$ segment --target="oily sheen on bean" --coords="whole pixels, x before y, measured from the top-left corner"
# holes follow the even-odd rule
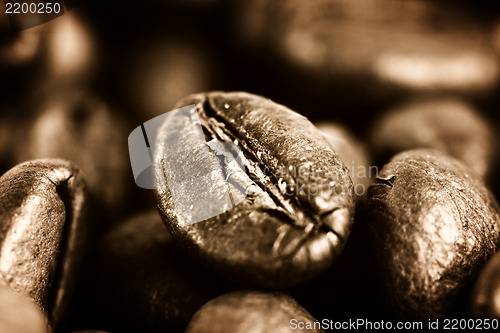
[[[368,196],[370,220],[376,237],[374,246],[379,258],[380,271],[384,277],[390,299],[396,311],[408,317],[427,318],[449,316],[457,305],[457,301],[487,258],[498,248],[500,237],[500,211],[495,199],[479,177],[459,161],[442,153],[432,150],[412,150],[398,154],[381,170],[376,184],[371,187]]]
[[[178,107],[194,104],[201,121],[207,141],[218,143],[234,143],[241,149],[243,157],[241,161],[246,171],[238,175],[241,186],[246,187],[246,198],[230,210],[201,222],[185,226],[180,223],[172,195],[168,187],[156,191],[157,204],[165,224],[184,249],[203,264],[226,278],[254,285],[277,288],[293,285],[309,279],[330,266],[340,254],[351,229],[354,209],[353,187],[348,170],[323,137],[321,132],[304,117],[283,106],[262,97],[246,93],[236,92],[230,93],[213,92],[190,96],[178,103]],[[153,164],[156,179],[164,177],[169,181],[164,171],[175,162],[165,156],[165,151],[172,148],[169,143],[173,136],[181,136],[183,144],[179,149],[183,149],[190,144],[190,134],[183,132],[179,123],[191,123],[187,115],[185,119],[166,119],[158,134]],[[215,183],[210,190],[217,192],[217,185],[226,190],[221,184]],[[199,195],[196,190],[188,189],[193,197]]]
[[[71,162],[60,159],[40,159],[19,164],[0,177],[0,284],[6,285],[18,293],[31,297],[39,307],[47,313],[51,322],[56,325],[63,319],[71,301],[71,292],[75,286],[76,280],[86,245],[85,211],[86,207],[86,191],[83,176],[79,168]]]

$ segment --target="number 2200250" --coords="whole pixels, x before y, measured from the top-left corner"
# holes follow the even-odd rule
[[[61,7],[60,3],[6,3],[6,14],[28,14],[26,13],[34,14],[50,14],[54,13],[57,14],[61,12]]]

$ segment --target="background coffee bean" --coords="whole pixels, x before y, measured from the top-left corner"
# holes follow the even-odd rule
[[[89,192],[96,204],[116,213],[119,208],[121,210],[133,183],[127,180],[132,179],[126,143],[128,133],[125,121],[113,113],[105,102],[93,94],[77,88],[71,88],[50,96],[39,108],[39,115],[31,122],[24,123],[28,133],[13,145],[15,158],[18,162],[30,159],[43,158],[64,158],[79,164],[86,176]]]
[[[74,314],[73,327],[81,329],[88,328],[97,328],[114,332],[182,332],[192,315],[208,300],[230,290],[231,286],[193,261],[178,248],[165,228],[157,211],[150,211],[133,217],[114,226],[97,244],[92,252],[83,272],[84,282],[80,285],[79,312]]]
[[[324,332],[320,327],[313,328],[316,319],[290,297],[286,295],[278,293],[266,293],[255,291],[237,291],[217,297],[206,304],[201,309],[196,312],[189,324],[185,332],[188,333],[230,333],[251,332],[255,333],[274,332]],[[299,329],[291,324],[293,323],[301,323],[304,325],[309,322],[312,328],[304,329]]]
[[[301,70],[309,74],[311,83],[332,84],[348,94],[345,83],[359,91],[360,86],[375,93],[383,92],[384,85],[416,91],[447,90],[459,91],[466,94],[491,89],[499,80],[499,69],[494,51],[489,45],[489,26],[458,6],[451,8],[444,3],[427,1],[395,2],[389,0],[367,1],[324,0],[311,3],[298,0],[268,1],[241,2],[240,14],[235,19],[244,39],[267,50],[266,55],[275,53],[283,60],[295,66],[295,73]]]
[[[476,318],[493,318],[500,319],[500,252],[497,252],[493,257],[489,259],[484,268],[481,270],[475,283],[471,298],[471,309]]]
[[[23,333],[48,333],[45,316],[43,313],[35,304],[31,299],[15,292],[6,287],[0,285],[0,332]]]
[[[24,65],[38,56],[42,49],[41,45],[42,43],[42,35],[40,29],[32,29],[21,31],[16,33],[12,32],[8,24],[9,21],[7,17],[2,17],[6,15],[3,11],[0,15],[1,18],[0,23],[0,68],[3,70]]]
[[[395,309],[410,317],[425,318],[449,316],[456,313],[461,294],[484,262],[498,247],[500,236],[500,211],[494,197],[484,185],[481,179],[457,160],[437,151],[429,150],[413,150],[399,153],[382,169],[375,185],[371,185],[368,196],[369,213],[375,237],[375,249],[380,259],[379,263],[388,291],[388,296],[392,299]]]
[[[327,141],[335,152],[337,153],[346,166],[350,171],[350,176],[353,182],[355,196],[357,200],[366,198],[368,186],[372,183],[376,175],[377,171],[376,167],[371,166],[371,157],[367,147],[346,128],[338,124],[331,122],[322,122],[314,124],[323,132]]]
[[[11,169],[0,178],[0,281],[14,290],[33,299],[39,307],[46,311],[52,323],[58,324],[62,321],[70,306],[71,294],[75,286],[78,269],[84,254],[84,249],[87,244],[85,229],[85,187],[81,172],[76,165],[64,160],[56,159],[43,159],[23,163]]]
[[[396,233],[413,246],[377,243],[366,212],[366,202],[355,196],[356,208],[352,229],[339,247],[328,248],[309,240],[334,232],[329,226],[347,219],[339,218],[325,222],[316,209],[300,198],[281,195],[290,183],[278,174],[284,157],[297,156],[296,166],[319,160],[326,154],[312,153],[309,135],[299,136],[287,118],[281,123],[275,122],[273,107],[254,113],[265,118],[254,140],[247,140],[250,149],[265,141],[267,146],[250,155],[237,139],[238,149],[245,151],[246,175],[230,174],[244,183],[258,183],[270,191],[258,189],[243,204],[246,210],[221,216],[223,227],[204,226],[190,239],[169,236],[163,225],[124,227],[132,213],[154,208],[153,191],[135,187],[126,150],[127,135],[142,122],[173,109],[179,97],[200,91],[249,91],[286,106],[313,121],[334,122],[352,131],[345,154],[341,147],[333,148],[353,176],[349,154],[357,152],[357,143],[377,143],[370,134],[371,128],[387,140],[381,150],[369,151],[381,166],[398,151],[428,146],[453,156],[483,174],[486,184],[500,190],[494,171],[498,165],[496,126],[500,118],[496,111],[500,103],[500,6],[490,1],[411,0],[407,1],[373,0],[259,0],[251,1],[201,0],[127,1],[103,0],[64,0],[63,16],[25,31],[11,32],[10,26],[22,23],[24,15],[6,16],[5,1],[0,3],[0,175],[22,161],[44,156],[63,157],[76,161],[88,179],[90,218],[82,238],[94,251],[72,283],[78,287],[54,333],[87,329],[116,332],[182,331],[196,309],[220,293],[249,286],[224,286],[223,277],[254,284],[252,288],[282,288],[316,318],[343,321],[361,318],[396,322],[400,319],[387,308],[382,287],[393,281],[377,274],[391,260],[373,258],[392,247],[404,269],[415,257],[411,250],[430,243],[404,224]],[[459,196],[454,183],[434,198],[402,204],[412,214],[427,207],[427,216],[441,214],[440,223],[416,223],[433,239],[453,240],[458,230],[441,226],[449,218],[461,222],[449,201],[471,202],[467,210],[478,209],[468,193]],[[215,103],[211,97],[201,106],[209,111],[206,136],[219,138],[202,147],[214,147],[223,142],[235,143],[232,122],[239,124],[242,117],[225,118],[225,102]],[[468,251],[447,245],[421,255],[437,265],[415,263],[405,276],[415,278],[440,270],[450,256]],[[451,309],[445,311],[450,318],[472,318],[472,313],[461,310],[475,306],[468,281],[456,296],[450,296]],[[423,124],[418,116],[387,125],[372,122],[385,111],[417,108],[433,108]],[[473,283],[479,269],[467,267],[482,260],[481,250],[471,260],[468,253],[460,257]],[[193,199],[193,210],[203,210],[201,190],[195,185],[186,190]],[[22,317],[23,308],[9,305],[6,310],[8,320]],[[58,246],[65,255],[65,246],[54,245],[40,231],[41,250]],[[439,118],[441,104],[455,104],[447,117]],[[220,278],[191,261],[194,257],[220,274]],[[433,309],[425,298],[416,300],[412,306]],[[459,280],[445,272],[439,286]],[[398,147],[414,134],[415,146]],[[236,168],[228,168],[215,175],[221,180]],[[274,157],[279,163],[266,165],[258,159]],[[463,237],[472,244],[478,242],[473,231]],[[0,264],[2,268],[3,235],[0,223]],[[172,168],[178,165],[175,157],[165,157]],[[26,253],[21,243],[13,252],[17,255]],[[182,175],[197,173],[186,164]],[[25,224],[19,222],[17,229],[7,229],[10,237]],[[213,155],[215,164],[230,155]],[[410,307],[393,299],[394,308]],[[468,214],[464,225],[476,226]],[[217,207],[216,196],[204,198]],[[296,151],[288,144],[303,141]],[[130,241],[137,254],[127,251]],[[424,145],[415,138],[429,138]],[[283,130],[286,141],[277,140]],[[45,251],[36,258],[49,258]],[[21,219],[9,210],[11,219]],[[59,209],[52,217],[62,218]],[[486,289],[492,285],[476,282]],[[54,281],[59,281],[57,265]],[[435,192],[443,187],[437,181]],[[334,229],[348,233],[349,228]],[[65,227],[60,239],[66,239]],[[171,123],[170,134],[177,128]]]
[[[370,137],[371,142],[380,162],[385,163],[393,154],[406,150],[420,148],[433,148],[448,154],[458,159],[471,168],[479,175],[486,178],[492,174],[494,169],[494,163],[498,147],[495,133],[487,121],[474,106],[458,98],[434,98],[409,101],[388,112],[373,125]]]
[[[222,214],[198,223],[185,226],[175,206],[169,188],[156,190],[157,203],[164,221],[173,235],[194,258],[223,276],[241,282],[268,287],[283,287],[293,285],[309,279],[330,266],[340,253],[350,232],[354,210],[353,189],[348,170],[317,129],[307,119],[280,105],[258,96],[245,93],[212,93],[191,96],[178,103],[178,107],[195,104],[209,140],[237,144],[243,151],[243,163],[248,172],[232,170],[235,179],[246,194],[244,201]],[[158,182],[162,176],[172,185],[171,174],[165,174],[168,167],[189,170],[194,165],[199,165],[203,155],[203,150],[195,150],[183,166],[165,151],[177,149],[179,157],[197,147],[199,143],[193,141],[190,126],[192,119],[187,115],[180,118],[167,118],[158,134],[153,165]],[[214,181],[210,172],[203,181],[208,182],[209,193],[213,193],[214,198],[227,193],[227,182]],[[191,187],[183,185],[184,197],[196,204],[200,194],[200,181],[196,180]],[[194,204],[190,208],[191,213],[195,210],[202,211],[215,208]],[[220,201],[212,200],[209,204],[220,205]]]
[[[90,79],[94,74],[98,65],[97,50],[94,37],[91,30],[86,22],[77,14],[77,11],[72,11],[68,13],[35,28],[43,31],[46,38],[46,42],[44,46],[45,57],[44,80],[45,85],[55,84],[62,81],[67,84],[68,83],[84,82]]]

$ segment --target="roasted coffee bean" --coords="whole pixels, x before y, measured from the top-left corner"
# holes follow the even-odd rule
[[[113,227],[96,246],[86,271],[87,281],[86,292],[87,302],[91,307],[81,311],[83,318],[78,319],[82,325],[89,325],[89,317],[94,327],[115,332],[182,332],[193,314],[206,302],[215,297],[231,290],[227,283],[189,258],[174,242],[163,224],[157,210],[135,216]]]
[[[500,320],[500,252],[498,252],[490,259],[489,259],[485,266],[481,271],[476,281],[472,294],[471,311],[478,318],[495,318]]]
[[[89,192],[95,202],[112,211],[121,208],[129,190],[127,186],[129,177],[129,161],[125,139],[128,134],[123,120],[112,113],[108,105],[93,94],[75,89],[69,89],[53,96],[40,107],[40,113],[34,121],[28,122],[28,134],[17,143],[11,146],[17,150],[13,153],[17,162],[39,158],[63,158],[77,163],[82,169],[86,176]]]
[[[478,177],[458,160],[434,150],[413,150],[400,153],[383,167],[375,184],[370,187],[368,198],[370,218],[375,235],[375,249],[380,259],[380,270],[384,276],[389,296],[394,303],[394,307],[408,316],[421,318],[442,317],[450,314],[460,294],[469,283],[485,260],[498,248],[500,236],[500,210],[493,196]]]
[[[188,253],[205,265],[224,277],[249,284],[275,288],[293,285],[308,280],[331,265],[341,252],[351,229],[354,206],[353,189],[348,170],[317,129],[308,120],[283,106],[258,96],[239,92],[231,93],[214,92],[190,96],[179,103],[178,107],[192,104],[196,105],[189,115],[166,118],[157,138],[153,165],[157,182],[161,183],[163,176],[169,184],[174,180],[179,181],[179,168],[190,173],[180,175],[190,177],[194,173],[198,178],[189,183],[183,182],[183,196],[195,204],[206,186],[214,199],[204,205],[194,204],[185,213],[176,207],[170,188],[159,188],[156,192],[158,208],[167,227]],[[192,224],[190,213],[217,210],[222,204],[216,200],[227,193],[227,182],[218,180],[214,173],[205,174],[201,166],[194,171],[192,165],[199,166],[207,148],[200,149],[190,126],[196,114],[200,117],[207,141],[213,146],[218,143],[233,143],[241,149],[241,162],[246,170],[234,168],[225,172],[239,187],[246,190],[240,204],[224,206],[227,211],[202,222]],[[179,160],[167,155],[167,150],[178,155],[189,155],[180,167]],[[174,175],[168,174],[167,170],[174,170]],[[173,140],[179,139],[177,146]]]
[[[31,299],[13,291],[4,286],[0,285],[0,332],[19,333],[47,333],[46,319],[44,314],[35,304]]]
[[[406,103],[383,116],[374,124],[370,141],[380,160],[385,160],[397,153],[405,150],[421,148],[430,148],[442,151],[460,160],[475,171],[479,175],[486,178],[493,172],[493,163],[497,146],[495,136],[493,131],[487,122],[473,106],[459,99],[453,98],[438,98],[413,101]]]
[[[0,283],[8,286],[15,291],[32,298],[40,308],[47,312],[51,322],[56,324],[61,321],[70,304],[71,292],[74,287],[79,266],[84,253],[86,242],[84,221],[85,199],[85,188],[81,171],[73,164],[67,161],[58,159],[43,159],[23,163],[11,169],[0,178]]]
[[[366,1],[330,0],[315,1],[289,0],[264,0],[260,1],[241,2],[241,14],[235,17],[245,39],[278,54],[282,60],[295,65],[295,69],[304,70],[315,76],[316,81],[337,80],[338,86],[353,81],[358,85],[373,90],[374,83],[378,83],[378,92],[383,85],[415,91],[442,89],[469,93],[491,89],[498,82],[500,72],[496,56],[490,45],[488,26],[469,12],[461,11],[457,6],[452,8],[442,3],[424,0],[399,2],[388,0]]]
[[[371,158],[367,147],[359,140],[346,128],[338,124],[330,122],[323,122],[315,124],[324,134],[327,141],[340,158],[349,169],[351,178],[353,182],[355,195],[357,200],[366,198],[367,189],[374,179],[376,175],[377,170],[375,166],[371,166]]]
[[[316,319],[290,297],[280,293],[267,293],[255,291],[236,291],[213,299],[196,312],[184,333],[242,333],[250,332],[254,333],[277,332],[282,333],[291,332],[323,332]]]

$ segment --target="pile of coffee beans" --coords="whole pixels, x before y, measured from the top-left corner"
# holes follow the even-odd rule
[[[200,333],[327,332],[337,330],[407,329],[415,331],[446,328],[496,330],[500,327],[500,208],[496,199],[500,193],[498,129],[500,99],[500,8],[485,2],[412,0],[408,1],[372,0],[142,1],[83,0],[62,16],[29,29],[17,31],[6,13],[0,13],[0,75],[6,84],[0,91],[0,332],[47,333],[93,332]],[[126,154],[129,134],[152,118],[162,120],[142,147],[150,165],[142,176],[151,178],[155,190],[135,185],[132,149]]]

